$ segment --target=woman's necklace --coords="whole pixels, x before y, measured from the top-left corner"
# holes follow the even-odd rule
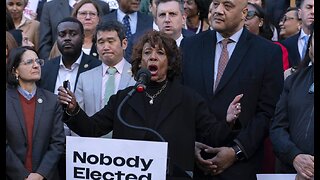
[[[168,81],[165,82],[165,83],[158,92],[151,96],[148,92],[145,92],[147,97],[150,98],[149,104],[152,105],[154,103],[154,99],[160,94],[161,94],[162,91],[166,88],[167,84]]]

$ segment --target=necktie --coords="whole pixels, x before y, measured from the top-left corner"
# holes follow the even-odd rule
[[[228,62],[229,57],[227,48],[227,44],[231,42],[231,40],[227,38],[221,41],[222,45],[222,49],[220,59],[219,57],[218,70],[216,80],[214,84],[214,89],[215,91],[219,83],[226,66]]]
[[[302,38],[304,42],[304,47],[303,45],[301,60],[303,60],[305,56],[306,51],[308,43],[308,41],[309,37],[307,35]]]
[[[125,16],[123,19],[123,23],[125,27],[125,30],[127,39],[131,38],[132,34],[131,31],[131,29],[129,21],[129,17],[130,16],[126,15]]]
[[[115,73],[117,72],[116,68],[112,67],[109,67],[107,70],[107,72],[109,76],[108,80],[106,81],[105,88],[105,94],[104,101],[106,105],[111,95],[113,95],[115,90]]]

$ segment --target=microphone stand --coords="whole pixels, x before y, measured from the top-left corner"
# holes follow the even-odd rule
[[[136,91],[136,87],[135,87],[130,91],[128,92],[126,96],[121,102],[117,110],[117,115],[121,123],[128,127],[139,130],[142,130],[153,133],[155,135],[162,141],[160,142],[166,142],[164,138],[156,131],[150,128],[132,125],[126,122],[123,118],[121,114],[121,110],[124,104],[128,99],[134,95]],[[192,175],[191,175],[187,172],[183,170],[177,165],[172,163],[172,167],[170,169],[170,159],[168,156],[167,168],[167,172],[166,172],[168,176],[175,174],[175,177],[185,177],[189,179],[192,179]]]

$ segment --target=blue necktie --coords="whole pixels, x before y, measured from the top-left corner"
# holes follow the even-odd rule
[[[127,39],[129,40],[131,37],[132,36],[131,29],[129,21],[129,16],[127,15],[125,15],[124,19],[123,17],[123,22],[125,29]]]
[[[116,68],[112,67],[109,67],[107,70],[107,72],[109,76],[108,80],[106,81],[105,88],[105,95],[104,99],[105,105],[108,103],[110,96],[114,94],[115,90],[115,73],[117,72]]]
[[[305,36],[302,38],[304,42],[304,47],[303,45],[301,60],[303,60],[304,59],[307,48],[309,36],[305,35],[307,36]]]

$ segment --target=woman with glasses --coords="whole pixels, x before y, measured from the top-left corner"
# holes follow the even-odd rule
[[[65,138],[62,120],[63,111],[60,104],[57,100],[57,96],[52,93],[36,86],[36,82],[41,78],[41,67],[44,63],[44,60],[38,58],[36,51],[30,47],[24,46],[12,49],[9,56],[9,62],[7,70],[7,82],[8,84],[6,92],[6,178],[10,180],[40,180],[44,179],[51,180],[60,180],[57,169],[57,164],[64,149]]]
[[[274,116],[271,123],[270,136],[274,148],[274,152],[281,162],[277,169],[277,173],[297,173],[296,180],[305,179],[314,179],[314,32],[311,32],[308,44],[308,48],[304,59],[300,64],[297,71],[288,77],[285,81],[283,91],[277,104]]]
[[[279,23],[280,29],[280,39],[283,40],[291,36],[296,34],[300,31],[301,27],[301,21],[298,15],[298,13],[299,9],[296,7],[289,7],[286,11],[282,18],[281,18]]]
[[[96,49],[95,40],[94,36],[97,24],[100,22],[101,17],[103,13],[101,9],[95,1],[91,0],[82,0],[76,4],[72,12],[71,16],[78,19],[82,24],[84,28],[84,32],[85,36],[84,38],[84,42],[82,46],[82,51],[88,55],[94,56],[98,59],[99,59],[98,54]],[[50,58],[52,58],[60,55],[60,53],[57,47],[56,42],[50,53]]]

